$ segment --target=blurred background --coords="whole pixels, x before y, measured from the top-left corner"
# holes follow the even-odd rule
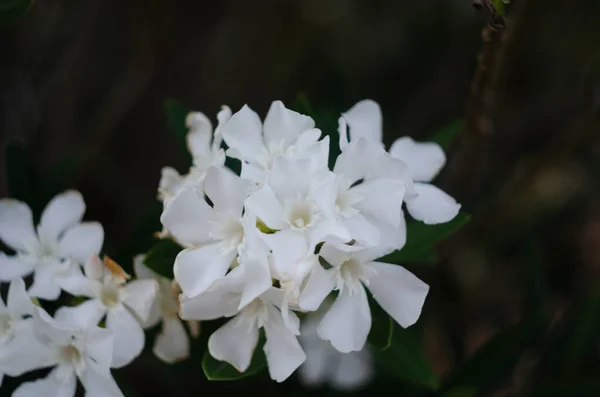
[[[414,343],[404,347],[417,356],[395,369],[378,367],[373,381],[353,394],[403,396],[435,395],[452,396],[600,396],[600,61],[600,1],[514,0],[506,7],[506,28],[484,8],[478,12],[470,0],[311,0],[197,1],[37,0],[23,16],[0,29],[0,145],[15,142],[27,149],[35,170],[47,184],[61,177],[53,189],[76,188],[87,198],[87,218],[102,221],[106,232],[105,252],[125,261],[150,247],[153,231],[159,230],[156,190],[162,166],[171,165],[184,173],[190,163],[169,126],[163,103],[170,97],[213,118],[224,103],[235,111],[246,103],[264,116],[272,100],[279,99],[291,107],[303,99],[322,112],[325,125],[360,99],[370,98],[380,102],[384,117],[384,138],[387,144],[405,134],[422,141],[450,125],[459,130],[448,151],[448,164],[436,182],[460,202],[472,221],[438,246],[436,264],[405,264],[432,287]],[[295,377],[278,386],[264,374],[235,382],[206,382],[197,358],[170,367],[153,357],[149,347],[142,357],[116,375],[127,396],[249,395],[342,395],[331,387],[304,389]],[[10,196],[4,157],[0,162],[0,197]],[[210,329],[204,328],[193,349],[201,357]]]

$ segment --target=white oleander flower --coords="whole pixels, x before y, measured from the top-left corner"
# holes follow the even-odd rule
[[[244,236],[242,221],[244,201],[254,186],[250,181],[241,178],[224,168],[210,167],[201,186],[191,185],[186,187],[169,201],[161,217],[162,225],[179,241],[192,246],[179,253],[174,263],[174,277],[186,296],[194,296],[203,292],[215,281],[225,275],[238,254],[238,246],[242,243]]]
[[[99,253],[103,243],[104,235],[102,226],[97,222],[81,222],[85,209],[85,204],[80,192],[70,190],[56,196],[48,203],[41,216],[39,225],[35,229],[31,210],[27,204],[13,199],[0,199],[0,240],[17,253],[11,257],[0,251],[0,281],[9,281],[23,277],[33,272],[34,281],[28,292],[30,296],[54,301],[60,294],[60,288],[54,280],[56,275],[71,271],[74,267],[70,265],[70,261],[83,264],[90,255]]]
[[[263,124],[257,114],[246,105],[231,117],[222,130],[223,138],[229,148],[226,155],[242,160],[241,177],[261,185],[270,172],[273,161],[276,157],[283,156],[294,158],[317,158],[326,168],[328,152],[320,140],[321,130],[314,128],[315,124],[312,118],[286,108],[281,101],[274,101],[271,105]]]
[[[359,389],[371,381],[374,375],[374,364],[369,345],[365,345],[364,350],[342,353],[337,350],[327,341],[320,338],[317,331],[320,322],[329,305],[324,303],[318,312],[309,314],[302,320],[300,342],[307,356],[306,360],[298,370],[299,381],[306,387],[316,387],[326,384],[337,390],[344,391],[351,391]]]
[[[5,372],[12,374],[12,356],[28,345],[37,343],[33,333],[33,326],[31,317],[35,310],[35,306],[27,294],[24,281],[21,279],[16,279],[10,282],[6,304],[0,299],[0,387]]]
[[[446,158],[442,148],[435,142],[415,142],[411,137],[403,137],[396,140],[391,146],[389,152],[393,157],[402,160],[408,167],[415,182],[414,187],[417,195],[406,200],[407,209],[412,217],[427,224],[445,223],[453,219],[458,213],[461,206],[453,198],[443,191],[430,183],[446,163]],[[340,147],[348,145],[345,125],[346,121],[349,128],[350,141],[356,140],[362,137],[382,145],[382,117],[381,110],[378,104],[371,100],[364,100],[359,102],[342,115],[340,122]]]
[[[231,117],[231,111],[228,107],[223,106],[221,111],[217,114],[218,124],[213,134],[213,128],[210,119],[200,112],[190,112],[186,118],[186,126],[190,129],[186,137],[188,150],[192,156],[193,163],[186,175],[180,175],[173,167],[164,167],[161,172],[161,178],[158,189],[159,195],[159,199],[165,203],[176,194],[184,187],[190,184],[196,184],[202,182],[210,166],[223,167],[225,162],[225,153],[221,146],[222,141],[221,130],[223,126]]]
[[[72,307],[62,307],[55,313],[55,318],[60,321],[84,327],[88,327],[99,323],[106,316],[106,328],[114,332],[114,350],[112,354],[112,367],[119,368],[128,364],[140,354],[144,346],[145,336],[141,323],[147,322],[158,287],[156,280],[137,280],[126,282],[130,277],[121,267],[105,255],[103,263],[98,256],[94,255],[89,258],[84,267],[85,275],[80,268],[66,276],[58,277],[57,281],[64,290],[75,296],[82,296],[91,298],[76,306]]]
[[[16,376],[32,370],[51,367],[53,368],[45,378],[21,384],[13,393],[12,397],[35,397],[43,395],[61,397],[70,397],[75,396],[77,379],[81,382],[86,392],[86,396],[93,397],[105,396],[110,397],[122,397],[123,395],[110,372],[113,349],[113,333],[109,330],[94,326],[90,328],[81,328],[69,326],[56,321],[41,308],[37,308],[33,317],[35,336],[39,342],[23,346],[22,350],[16,353],[11,357]]]
[[[181,315],[183,319],[210,320],[222,317],[233,317],[211,335],[208,342],[209,352],[215,359],[229,363],[241,373],[247,370],[259,340],[259,329],[264,328],[266,339],[264,347],[269,373],[272,379],[281,382],[288,378],[305,360],[306,356],[297,339],[299,332],[299,318],[292,312],[281,308],[283,296],[282,291],[272,287],[240,310],[238,309],[241,297],[240,288],[244,276],[241,268],[237,267],[225,278],[218,281],[208,290],[192,299],[181,295]],[[282,309],[287,311],[284,316]]]
[[[190,344],[189,338],[182,321],[179,317],[179,301],[178,297],[179,293],[176,288],[176,283],[154,272],[143,264],[144,255],[137,255],[134,260],[134,266],[135,274],[138,279],[148,279],[155,280],[158,284],[158,292],[147,321],[144,325],[145,328],[151,328],[162,322],[161,331],[157,336],[154,343],[153,352],[158,358],[167,363],[171,364],[185,359],[189,356]],[[197,336],[198,328],[196,322],[189,322],[189,326],[192,336]]]
[[[318,333],[321,338],[329,341],[339,351],[345,353],[362,350],[366,342],[371,326],[371,313],[365,287],[369,289],[377,303],[399,324],[405,328],[415,323],[419,317],[427,294],[430,287],[401,266],[374,261],[381,256],[377,249],[364,249],[347,245],[325,243],[318,254],[332,267],[320,272],[318,280],[308,280],[319,287],[308,288],[302,293],[325,297],[325,291],[337,290],[338,294],[332,306],[327,311],[318,327]]]

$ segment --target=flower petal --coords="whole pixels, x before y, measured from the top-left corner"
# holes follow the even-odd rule
[[[264,240],[272,251],[272,266],[279,276],[286,275],[290,275],[294,266],[307,256],[308,252],[308,244],[303,232],[286,229],[272,234],[264,235]]]
[[[75,395],[76,387],[76,377],[74,373],[68,377],[66,384],[57,379],[56,372],[59,370],[58,367],[51,372],[45,378],[29,382],[24,382],[13,392],[12,397],[33,397],[46,396],[44,395],[55,397],[72,397]]]
[[[342,221],[345,227],[348,231],[352,239],[362,246],[369,247],[377,246],[381,239],[380,230],[359,213],[356,215]]]
[[[249,210],[256,214],[257,218],[261,220],[265,225],[274,230],[279,230],[286,227],[283,217],[283,207],[270,185],[264,184],[263,186],[248,197],[245,204]]]
[[[366,181],[352,189],[365,198],[355,206],[362,214],[390,224],[390,226],[399,227],[401,222],[402,204],[405,192],[405,186],[403,182],[395,179],[382,178]]]
[[[54,239],[58,239],[59,235],[68,228],[81,221],[86,208],[82,195],[77,191],[73,190],[69,190],[54,197],[46,206],[42,213],[40,221],[40,227],[43,232]]]
[[[406,243],[407,233],[406,224],[403,212],[400,212],[400,223],[399,227],[393,227],[386,223],[367,218],[373,225],[379,229],[380,233],[380,241],[378,245],[359,251],[354,255],[363,262],[369,262],[386,255],[394,251],[402,248]]]
[[[244,284],[239,305],[240,310],[272,286],[272,280],[268,261],[266,257],[262,258],[254,254],[237,257],[244,274]]]
[[[23,277],[27,275],[32,272],[33,268],[32,262],[28,261],[20,261],[18,255],[8,256],[2,252],[0,252],[0,281],[9,281]]]
[[[122,301],[138,318],[143,323],[147,322],[150,312],[158,291],[158,284],[156,280],[136,280],[126,284],[123,289],[123,296]]]
[[[59,242],[59,250],[61,258],[71,258],[80,264],[84,264],[92,254],[98,254],[101,250],[104,238],[104,231],[102,225],[97,222],[85,222],[69,228]]]
[[[33,320],[28,320],[15,336],[15,338],[2,348],[2,354],[0,357],[0,371],[12,377],[19,376],[30,371],[51,366],[56,364],[56,352],[41,342],[38,339],[34,329],[36,325]]]
[[[362,350],[365,345],[371,326],[371,315],[366,293],[363,288],[359,288],[354,294],[350,294],[348,289],[344,289],[338,296],[331,307],[325,315],[319,325],[318,330],[319,337],[325,340],[329,340],[333,346],[339,351],[343,353]]]
[[[217,280],[224,277],[237,253],[233,250],[223,252],[219,243],[213,243],[197,248],[189,248],[184,250],[177,255],[174,266],[174,275],[184,294],[190,297],[193,297],[205,291]]]
[[[366,99],[357,103],[346,112],[342,114],[349,127],[350,137],[351,141],[356,140],[362,137],[373,142],[382,143],[382,137],[383,133],[382,128],[382,116],[380,107],[374,100]]]
[[[216,330],[209,338],[208,343],[208,348],[210,353],[215,359],[229,363],[240,372],[244,372],[250,364],[255,349],[258,342],[259,333],[257,327],[249,327],[245,323],[237,321],[237,316]]]
[[[266,337],[266,342],[263,348],[267,359],[269,373],[272,379],[278,382],[282,382],[288,378],[306,359],[306,355],[293,332],[285,325],[280,313],[272,306],[268,308],[269,312],[269,319],[264,326]]]
[[[36,244],[38,240],[33,223],[33,218],[31,210],[27,204],[13,199],[2,199],[0,202],[0,239],[9,247],[17,251],[28,252],[29,248]]]
[[[374,298],[386,312],[388,312],[396,322],[405,328],[410,326],[416,322],[419,317],[426,297],[429,290],[429,286],[401,266],[378,262],[372,262],[367,265],[375,270],[376,274],[371,279],[368,287]]]
[[[325,270],[319,263],[312,270],[308,278],[308,280],[300,295],[298,302],[300,308],[305,311],[316,311],[320,306],[323,301],[335,287],[335,272]]]
[[[355,390],[363,386],[373,378],[374,374],[373,362],[369,352],[366,348],[361,351],[339,354],[338,364],[333,371],[330,383],[333,388],[342,391],[348,391]]]
[[[228,317],[237,313],[240,300],[240,294],[221,288],[217,285],[214,287],[196,296],[191,298],[184,295],[180,295],[180,315],[182,319],[189,320],[213,320],[222,317]]]
[[[200,112],[190,112],[186,117],[186,126],[190,129],[186,137],[187,146],[188,150],[193,157],[205,155],[210,151],[213,132],[211,120]]]
[[[209,238],[209,229],[207,226],[213,218],[212,208],[208,204],[204,198],[202,191],[196,186],[186,186],[177,195],[170,199],[163,212],[160,219],[164,227],[178,240],[183,243],[203,243]]]
[[[251,182],[241,178],[228,169],[212,166],[208,170],[203,185],[205,193],[213,203],[214,209],[217,213],[229,213],[241,217],[244,201],[255,185]]]
[[[446,157],[444,151],[437,143],[431,142],[417,142],[409,137],[403,137],[396,140],[391,146],[389,152],[392,156],[401,160],[409,167],[411,174],[415,181],[426,182],[430,182],[439,172],[444,166],[446,162]]]
[[[190,346],[189,339],[182,321],[177,316],[170,316],[164,318],[161,332],[157,336],[154,344],[153,353],[160,359],[165,362],[170,364],[187,358],[189,355]]]
[[[251,162],[255,162],[257,157],[261,154],[264,149],[264,145],[262,135],[262,125],[259,116],[245,104],[241,110],[234,114],[222,128],[221,133],[228,147],[238,152],[244,160]]]
[[[124,306],[118,306],[108,312],[106,320],[106,328],[112,331],[115,335],[113,351],[112,368],[120,368],[125,366],[135,359],[141,352],[144,346],[145,339],[144,332],[141,326],[131,313]]]
[[[92,364],[91,368],[87,368],[82,375],[80,379],[85,389],[85,397],[124,397],[118,385],[110,373],[103,370]]]
[[[103,305],[101,301],[97,299],[91,299],[83,302],[76,306],[63,306],[58,309],[54,316],[56,321],[76,327],[88,328],[97,325],[107,312],[107,308]]]
[[[415,183],[415,188],[419,196],[406,202],[407,209],[413,218],[422,221],[426,224],[436,224],[448,222],[454,218],[459,212],[461,205],[457,203],[455,199],[440,189],[430,184],[420,183]]]
[[[46,265],[36,270],[34,274],[34,280],[28,291],[29,296],[43,299],[51,301],[58,299],[60,295],[61,289],[55,278],[56,274],[61,271],[60,263],[54,265]]]
[[[67,271],[58,273],[54,278],[54,282],[62,289],[74,296],[82,296],[92,298],[94,298],[98,296],[100,292],[101,286],[100,282],[94,279],[84,276],[79,266],[71,266]]]
[[[352,184],[369,176],[372,172],[373,165],[380,162],[382,157],[389,156],[381,145],[363,138],[352,141],[338,157],[335,164],[333,172],[337,175],[346,178]]]
[[[305,130],[313,128],[315,124],[313,119],[307,116],[286,108],[281,101],[273,101],[264,121],[264,138],[267,145],[280,145],[285,148],[296,142],[300,133]]]
[[[16,279],[10,282],[7,299],[7,310],[14,316],[33,315],[35,310],[35,306],[26,291],[26,287],[24,281],[21,279]]]
[[[302,345],[305,351],[307,357],[305,362],[299,367],[298,372],[300,383],[307,387],[314,387],[323,384],[329,375],[333,361],[330,353],[335,350],[328,346],[325,346],[318,338],[315,334],[315,338],[320,342],[313,346],[307,346],[303,343]]]
[[[95,326],[91,326],[88,330],[86,337],[86,350],[90,358],[101,368],[107,369],[111,367],[114,339],[115,336],[111,330]]]

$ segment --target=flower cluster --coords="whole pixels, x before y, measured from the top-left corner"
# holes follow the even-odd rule
[[[263,122],[247,105],[234,114],[225,106],[218,115],[218,124],[214,132],[208,118],[199,112],[188,115],[188,146],[195,160],[188,174],[181,176],[168,167],[164,169],[158,193],[165,206],[161,218],[166,233],[185,248],[176,256],[173,272],[182,292],[180,296],[180,316],[187,320],[210,320],[222,317],[231,318],[209,337],[208,350],[215,359],[227,362],[242,373],[248,368],[259,339],[259,330],[264,329],[266,341],[263,347],[271,378],[280,382],[288,378],[306,359],[306,354],[298,340],[302,330],[297,313],[315,312],[329,295],[335,295],[335,300],[320,320],[316,329],[318,336],[342,353],[363,351],[371,326],[371,313],[367,289],[377,303],[401,326],[408,327],[418,320],[429,286],[402,267],[377,261],[381,257],[403,247],[407,234],[403,203],[412,217],[428,224],[447,222],[457,216],[460,206],[454,199],[429,183],[446,163],[442,149],[434,143],[418,143],[409,138],[398,139],[387,152],[382,142],[382,119],[379,105],[365,99],[339,118],[339,155],[329,169],[330,140],[315,127],[314,119],[286,108],[280,101],[273,102]],[[226,167],[224,155],[242,162],[239,176]],[[228,146],[225,153],[221,148],[222,140]]]
[[[460,204],[430,183],[446,162],[443,150],[435,143],[418,143],[407,137],[396,140],[387,152],[382,141],[382,119],[378,104],[365,99],[339,117],[339,141],[331,144],[329,136],[323,136],[312,118],[288,109],[279,101],[273,102],[263,122],[247,105],[233,115],[228,106],[219,111],[215,130],[208,117],[195,111],[187,116],[187,143],[194,162],[185,176],[166,166],[163,170],[157,194],[163,205],[161,238],[171,238],[182,247],[173,264],[173,281],[146,267],[143,254],[133,258],[134,279],[108,256],[100,257],[105,234],[101,223],[82,221],[86,205],[80,193],[69,190],[54,197],[42,212],[37,227],[29,205],[13,199],[0,199],[0,240],[8,249],[0,254],[0,281],[10,283],[5,301],[0,300],[0,382],[4,375],[15,377],[36,369],[53,368],[45,378],[20,384],[14,397],[39,395],[74,396],[78,379],[89,396],[123,396],[110,371],[128,365],[143,352],[146,329],[163,324],[153,344],[154,355],[170,364],[190,355],[190,339],[199,333],[198,321],[227,318],[208,340],[208,351],[215,360],[225,361],[242,373],[248,369],[260,340],[271,378],[281,383],[304,364],[299,374],[310,385],[326,381],[345,389],[365,383],[371,375],[371,357],[366,343],[371,327],[371,304],[378,304],[402,327],[410,327],[419,318],[429,287],[403,267],[376,260],[404,246],[407,236],[404,208],[414,219],[429,224],[448,222],[458,214]],[[242,163],[239,175],[224,165],[228,157]],[[330,162],[330,144],[339,145],[339,156]],[[337,365],[328,366],[328,358],[335,356]]]

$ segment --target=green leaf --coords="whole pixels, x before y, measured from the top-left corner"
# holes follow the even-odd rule
[[[157,273],[169,279],[173,279],[173,267],[176,257],[183,249],[181,246],[171,239],[162,239],[153,248],[149,250],[144,259],[144,264]]]
[[[394,252],[380,259],[378,261],[398,264],[414,262],[431,263],[435,261],[435,244],[447,237],[463,226],[470,220],[470,216],[461,212],[451,221],[446,223],[434,225],[427,225],[418,221],[411,221],[407,222],[407,241],[404,247],[400,250]]]
[[[191,110],[179,101],[174,99],[167,99],[164,104],[167,121],[172,131],[175,135],[179,143],[181,148],[186,154],[191,161],[191,156],[187,147],[187,138],[188,129],[186,125],[186,117]]]
[[[10,197],[27,203],[32,209],[34,214],[39,214],[44,206],[40,197],[38,183],[39,179],[29,152],[25,148],[18,144],[11,142],[6,147],[5,155],[8,184]]]
[[[372,325],[368,337],[368,341],[373,347],[384,350],[388,349],[392,345],[394,326],[394,322],[387,312],[386,313],[372,297],[369,297],[369,304],[371,309]]]
[[[416,327],[411,327],[406,330],[394,324],[393,338],[391,344],[387,350],[375,350],[374,353],[376,365],[383,371],[396,378],[400,378],[420,387],[429,390],[437,390],[439,387],[439,378],[427,360],[422,349],[422,343]]]
[[[463,121],[459,119],[443,127],[434,134],[430,139],[430,141],[437,143],[441,146],[444,151],[447,151],[463,129],[464,125]]]
[[[15,22],[23,16],[34,4],[34,0],[3,0],[0,4],[0,26],[4,26],[9,25]]]
[[[450,376],[448,384],[454,387],[473,387],[484,389],[493,386],[511,373],[524,352],[531,346],[540,339],[542,327],[537,319],[515,325],[499,333],[486,343]]]
[[[225,381],[236,380],[251,376],[256,374],[265,368],[267,364],[263,348],[265,339],[262,332],[249,367],[243,373],[238,371],[232,366],[226,362],[217,360],[211,356],[208,350],[206,350],[202,360],[202,368],[207,379],[213,381]]]

